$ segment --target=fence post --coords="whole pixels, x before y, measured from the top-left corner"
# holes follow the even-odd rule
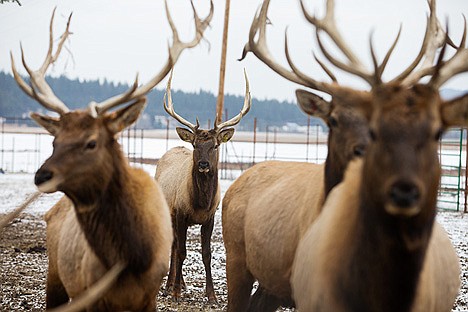
[[[15,151],[15,138],[13,135],[12,140],[12,149],[11,170],[12,174],[14,171],[14,167]]]
[[[4,131],[4,125],[6,120],[2,122],[2,139],[1,160],[0,169],[6,170],[7,169],[3,169],[4,163],[4,154],[5,150],[4,143],[4,138],[5,134]]]
[[[464,201],[464,213],[467,213],[468,211],[467,203],[468,197],[467,193],[468,189],[468,141],[467,134],[468,136],[468,131],[467,129],[463,129],[465,130],[462,130],[462,139],[465,138],[465,152],[466,156],[465,167],[465,182]],[[466,135],[463,134],[466,133]]]
[[[256,142],[256,133],[257,123],[257,119],[255,116],[254,120],[253,143],[253,148],[252,165],[256,164],[255,163],[255,158]]]
[[[166,152],[168,151],[168,147],[169,135],[169,118],[166,118]]]
[[[307,132],[306,149],[306,162],[310,161],[309,160],[309,145],[310,129],[310,115],[308,115],[307,124]]]

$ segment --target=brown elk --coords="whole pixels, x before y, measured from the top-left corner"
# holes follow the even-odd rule
[[[183,50],[196,46],[200,41],[213,13],[213,5],[208,17],[204,20],[199,19],[193,6],[196,26],[196,37],[190,42],[180,41],[166,4],[166,14],[173,33],[173,41],[169,49],[168,60],[159,73],[144,85],[138,87],[138,81],[126,92],[98,103],[91,102],[87,110],[71,111],[53,92],[46,81],[45,74],[48,68],[57,58],[69,33],[70,17],[66,28],[53,55],[53,13],[50,24],[49,49],[43,65],[35,72],[27,66],[22,49],[22,62],[30,77],[29,85],[18,75],[12,55],[12,68],[15,79],[23,91],[46,108],[59,114],[57,118],[32,113],[31,117],[54,136],[53,153],[36,172],[35,183],[40,191],[49,193],[59,191],[66,194],[46,215],[47,227],[47,243],[49,262],[46,307],[50,308],[78,300],[84,292],[103,277],[107,270],[121,272],[116,283],[89,309],[116,311],[123,310],[154,311],[156,307],[156,297],[162,280],[168,269],[170,248],[173,238],[169,209],[159,185],[144,170],[130,167],[117,140],[117,136],[121,131],[135,122],[146,103],[145,95],[167,75]],[[110,109],[129,102],[128,106],[109,113]]]
[[[268,162],[254,166],[237,179],[228,190],[223,200],[223,236],[227,253],[228,311],[241,311],[248,310],[274,311],[280,305],[294,305],[291,295],[290,276],[296,249],[301,238],[320,213],[323,202],[332,188],[341,181],[348,162],[357,155],[362,155],[362,149],[369,141],[368,121],[365,115],[354,106],[370,106],[372,98],[369,92],[360,92],[338,86],[336,79],[320,60],[319,62],[335,83],[331,84],[319,82],[303,74],[292,62],[289,56],[286,40],[286,55],[292,71],[287,70],[272,59],[265,42],[266,26],[266,17],[269,1],[265,1],[259,14],[252,24],[248,43],[244,51],[244,55],[250,51],[276,72],[288,80],[328,93],[332,96],[332,102],[327,107],[321,100],[322,105],[310,110],[301,97],[307,93],[297,93],[298,101],[306,112],[313,115],[318,111],[330,127],[328,146],[329,151],[325,165],[276,162]],[[436,48],[445,41],[435,37],[435,32],[440,29],[435,13],[434,2],[432,2],[430,19],[427,27],[426,40],[421,52],[413,63],[417,65],[424,56],[426,60],[431,58],[429,46]],[[457,259],[446,233],[439,229],[437,239],[442,241],[448,251],[449,264],[454,269],[444,280],[450,280],[457,276]],[[320,22],[321,27],[327,29],[329,23],[333,22],[332,11],[328,11],[327,16],[323,21],[305,15],[315,25]],[[350,60],[358,60],[343,43],[339,37],[335,36],[337,45]],[[259,288],[249,302],[252,284],[256,279],[259,283]],[[414,72],[406,79],[412,83],[417,76]],[[362,68],[362,64],[354,63],[354,68]],[[253,39],[259,31],[257,42]]]
[[[218,124],[215,118],[214,128],[209,130],[200,129],[198,121],[196,125],[189,122],[175,112],[173,106],[170,87],[172,75],[169,79],[166,93],[167,99],[164,103],[164,107],[167,113],[189,129],[177,127],[176,131],[181,139],[192,144],[193,151],[183,147],[176,147],[166,152],[158,162],[155,178],[161,186],[170,208],[174,234],[174,242],[172,248],[170,270],[165,291],[172,291],[172,297],[177,300],[180,296],[182,282],[183,284],[182,269],[183,263],[186,257],[186,237],[188,227],[195,224],[201,224],[201,234],[202,256],[206,274],[206,295],[211,303],[216,301],[211,272],[211,237],[213,229],[215,213],[220,201],[220,188],[218,182],[218,170],[219,146],[229,141],[234,133],[234,128],[229,128],[239,123],[243,116],[250,110],[251,100],[248,78],[245,72],[246,90],[244,103],[240,113],[231,119]]]
[[[417,71],[412,65],[394,80],[384,83],[382,79],[383,70],[395,44],[387,54],[382,64],[378,64],[371,44],[371,52],[374,65],[374,73],[370,74],[353,65],[352,73],[366,80],[372,88],[370,92],[371,102],[356,101],[352,103],[355,110],[360,111],[368,120],[371,139],[364,157],[351,163],[348,167],[343,182],[331,191],[318,218],[305,233],[297,248],[291,279],[294,300],[299,310],[310,311],[450,311],[457,295],[460,282],[458,258],[447,235],[440,225],[435,221],[437,194],[441,171],[437,153],[438,141],[445,129],[454,126],[468,126],[468,95],[444,102],[438,92],[439,87],[457,73],[467,71],[466,26],[463,39],[454,56],[447,61],[442,60],[449,39],[443,34],[442,50],[435,65],[433,61],[438,45],[423,45],[425,62]],[[339,40],[335,27],[321,28],[315,23],[318,29],[324,30],[335,41]],[[322,50],[331,63],[342,64],[325,50],[320,43]],[[432,76],[426,85],[416,82],[425,75]],[[328,9],[333,11],[333,2],[328,0]],[[429,3],[434,10],[435,1]],[[326,16],[332,16],[333,12],[328,11]],[[349,94],[355,94],[355,90],[349,90]]]

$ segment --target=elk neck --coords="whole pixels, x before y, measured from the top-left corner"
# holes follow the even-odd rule
[[[142,229],[137,223],[139,218],[134,198],[129,185],[132,181],[131,169],[123,155],[117,142],[113,139],[111,153],[112,163],[102,167],[96,174],[97,183],[89,183],[94,186],[93,190],[86,186],[85,192],[65,193],[74,201],[76,215],[85,236],[92,249],[105,266],[109,268],[119,260],[127,262],[127,270],[134,274],[144,273],[149,267],[152,260],[152,245],[145,236],[141,234]]]
[[[334,153],[330,149],[330,143],[328,143],[328,150],[330,151],[327,155],[325,163],[325,173],[324,177],[325,189],[324,187],[325,193],[325,197],[327,197],[330,191],[339,183],[343,180],[344,171],[346,168],[340,162],[337,158],[332,156]]]
[[[410,311],[414,300],[430,237],[435,216],[437,188],[433,187],[438,183],[432,183],[433,190],[432,195],[427,196],[422,203],[421,215],[409,218],[397,218],[384,213],[383,203],[370,195],[373,190],[365,187],[373,184],[366,181],[365,176],[360,188],[360,199],[355,226],[352,236],[352,242],[346,256],[349,260],[336,281],[340,294],[353,311]]]
[[[216,197],[218,186],[218,158],[220,152],[216,151],[216,158],[213,162],[209,172],[200,172],[197,166],[193,165],[192,168],[192,177],[193,191],[192,198],[193,206],[192,204],[194,210],[210,210],[214,203]]]

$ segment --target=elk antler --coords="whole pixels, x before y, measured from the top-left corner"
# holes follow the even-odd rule
[[[173,38],[172,45],[168,47],[169,53],[169,57],[162,69],[152,79],[142,86],[138,87],[138,74],[133,85],[124,93],[107,99],[99,103],[93,102],[89,103],[89,110],[92,116],[97,116],[119,105],[144,96],[163,79],[169,72],[172,67],[177,61],[183,50],[194,47],[202,40],[203,34],[210,22],[213,16],[213,2],[210,0],[210,11],[208,15],[205,19],[201,20],[198,16],[192,1],[191,3],[194,14],[196,33],[194,39],[189,42],[182,42],[179,37],[168,8],[167,1],[165,1],[166,15],[173,34]],[[54,8],[50,23],[49,48],[46,58],[41,68],[36,71],[32,71],[25,62],[24,52],[21,46],[23,64],[31,78],[31,84],[29,85],[21,78],[16,69],[14,59],[11,52],[12,69],[14,77],[18,84],[24,92],[48,109],[56,112],[62,115],[70,111],[68,107],[55,95],[45,79],[45,74],[49,65],[55,62],[59,55],[63,45],[70,33],[69,28],[72,14],[70,14],[65,32],[62,35],[56,51],[52,56],[53,44],[53,34],[52,29],[55,12]]]
[[[245,45],[243,50],[242,57],[238,60],[243,60],[246,56],[248,52],[252,52],[256,57],[281,76],[290,81],[310,88],[325,92],[330,94],[332,89],[330,84],[321,82],[307,76],[298,70],[289,59],[289,54],[287,46],[287,39],[285,42],[285,51],[291,66],[292,72],[275,61],[270,52],[266,43],[266,34],[267,14],[270,0],[265,0],[259,12],[255,16],[249,32],[249,41]],[[254,39],[258,35],[257,41]]]
[[[430,12],[427,22],[426,30],[422,46],[415,60],[398,76],[391,81],[394,82],[398,82],[404,85],[409,86],[415,84],[423,77],[432,73],[434,69],[434,62],[437,50],[443,46],[447,41],[452,47],[457,48],[448,36],[446,41],[446,33],[444,32],[440,22],[437,17],[436,12],[436,0],[427,0]],[[417,71],[414,70],[420,65]]]
[[[10,52],[12,66],[12,70],[15,80],[23,91],[32,98],[36,100],[41,104],[48,109],[56,112],[61,115],[69,111],[69,108],[55,95],[45,79],[45,74],[49,66],[56,61],[60,53],[64,43],[70,34],[69,28],[72,15],[70,13],[65,31],[60,38],[55,54],[52,55],[53,49],[53,22],[56,8],[54,8],[50,22],[49,41],[49,46],[47,54],[43,64],[38,70],[34,71],[29,68],[25,61],[23,48],[21,44],[22,63],[30,77],[30,84],[28,85],[22,78],[16,70],[13,54]]]
[[[142,86],[135,88],[138,84],[136,79],[133,87],[124,94],[110,98],[100,103],[96,104],[97,112],[100,113],[120,104],[145,95],[156,85],[165,78],[177,61],[183,50],[195,47],[201,41],[204,32],[209,25],[213,16],[214,9],[212,0],[210,0],[210,11],[207,17],[202,20],[199,18],[194,6],[193,1],[190,2],[193,10],[196,29],[195,38],[189,42],[182,42],[179,37],[177,30],[170,14],[166,0],[165,3],[166,15],[173,34],[173,40],[172,45],[168,48],[169,52],[169,57],[165,64],[158,74],[153,77],[149,82]]]
[[[436,64],[435,67],[441,67],[436,69],[437,73],[436,77],[435,77],[430,81],[435,88],[439,88],[441,86],[452,77],[459,73],[468,72],[468,49],[466,46],[467,28],[466,19],[464,16],[464,30],[460,44],[457,48],[456,52],[449,60],[445,61],[441,64]],[[447,40],[448,44],[450,44],[448,35]]]
[[[199,128],[199,123],[197,119],[197,125],[195,125],[185,119],[179,115],[174,111],[172,99],[171,94],[171,84],[173,73],[173,71],[171,70],[166,89],[166,93],[165,93],[163,102],[164,104],[164,108],[168,114],[181,123],[189,128],[194,132],[195,132],[195,130]],[[166,96],[167,98],[167,103],[166,100]]]
[[[164,96],[164,107],[167,113],[179,122],[189,128],[194,132],[199,128],[199,124],[198,119],[196,125],[188,121],[176,113],[174,110],[171,94],[171,83],[172,79],[173,71],[171,71],[168,81],[165,95]],[[233,118],[218,125],[217,122],[217,118],[215,119],[214,128],[217,131],[229,126],[233,126],[239,123],[243,116],[249,112],[251,105],[251,97],[250,92],[249,81],[246,72],[244,68],[244,74],[246,82],[246,92],[243,106],[239,114],[234,117]]]
[[[335,5],[334,0],[327,0],[325,16],[321,19],[316,18],[308,13],[304,5],[303,0],[300,1],[303,13],[305,17],[310,23],[316,27],[316,36],[320,49],[326,58],[336,67],[344,71],[364,79],[369,85],[373,86],[382,82],[381,78],[384,70],[400,36],[401,31],[401,27],[394,42],[390,48],[381,64],[378,64],[373,48],[372,41],[370,44],[372,57],[374,65],[374,72],[372,73],[367,70],[363,64],[347,45],[340,33],[336,24],[334,9]],[[320,36],[320,31],[324,31],[330,38],[347,59],[347,64],[334,57],[325,49]]]
[[[375,69],[374,73],[367,71],[362,63],[359,59],[346,44],[338,30],[335,19],[334,10],[335,4],[333,0],[328,0],[326,14],[321,20],[309,14],[301,0],[301,7],[305,17],[316,29],[316,35],[319,46],[323,54],[333,65],[342,70],[362,78],[372,86],[381,82],[381,76],[391,54],[399,37],[400,32],[381,64],[377,64],[376,57],[371,46],[371,50],[373,57]],[[285,52],[288,63],[292,71],[289,70],[275,62],[270,53],[266,44],[266,30],[267,12],[269,4],[269,0],[265,0],[260,10],[260,13],[256,14],[251,26],[249,36],[249,40],[244,48],[241,60],[245,57],[248,52],[252,52],[263,62],[281,76],[291,81],[313,89],[327,93],[332,94],[336,88],[337,79],[329,69],[314,55],[315,59],[332,80],[334,83],[326,83],[318,81],[308,76],[299,70],[292,61],[289,53],[287,36],[285,36]],[[335,58],[325,49],[320,36],[320,31],[325,32],[332,40],[346,58],[347,62],[345,63]],[[258,33],[257,42],[255,39]]]
[[[233,126],[239,123],[242,118],[242,117],[246,115],[250,109],[251,105],[251,99],[249,83],[248,77],[245,68],[244,70],[244,75],[246,84],[246,88],[244,102],[243,106],[239,114],[232,118],[226,121],[219,124],[217,124],[218,118],[215,118],[214,129],[217,131],[219,131],[226,127]]]

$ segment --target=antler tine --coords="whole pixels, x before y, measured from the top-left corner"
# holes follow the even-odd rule
[[[65,42],[69,35],[71,34],[69,30],[72,14],[69,15],[66,28],[60,39],[58,46],[54,55],[52,55],[53,49],[53,23],[56,9],[54,8],[50,22],[49,37],[49,46],[47,54],[43,64],[38,70],[34,71],[28,66],[25,60],[24,51],[22,45],[20,45],[23,65],[30,77],[30,84],[28,85],[17,72],[13,55],[10,51],[12,70],[15,80],[23,91],[32,98],[36,100],[47,109],[54,111],[62,115],[69,112],[69,108],[55,95],[45,79],[45,74],[49,66],[55,62],[58,57]]]
[[[234,126],[239,123],[242,118],[248,113],[251,107],[251,103],[252,99],[251,98],[250,91],[249,82],[246,70],[244,68],[244,76],[246,85],[246,89],[243,107],[242,108],[238,115],[222,123],[218,124],[217,123],[217,118],[215,121],[215,130],[218,131],[222,130],[222,129],[230,126]]]
[[[344,71],[352,74],[362,78],[372,86],[374,82],[374,75],[371,74],[365,71],[360,70],[358,65],[354,64],[347,64],[340,61],[331,55],[325,48],[323,44],[318,31],[316,31],[316,36],[319,47],[326,59],[336,67]]]
[[[427,0],[430,12],[427,22],[426,30],[422,46],[418,55],[408,68],[404,70],[401,74],[391,81],[402,83],[404,85],[412,85],[418,82],[422,78],[432,73],[434,69],[434,62],[437,50],[443,46],[446,42],[453,47],[457,48],[453,43],[450,38],[447,39],[439,20],[438,19],[436,13],[436,0]],[[419,65],[418,70],[414,71],[418,65]]]
[[[358,76],[370,83],[373,79],[371,74],[366,69],[359,59],[352,51],[345,42],[337,28],[334,10],[335,6],[334,0],[327,0],[325,16],[321,19],[319,19],[308,13],[302,0],[300,2],[303,13],[307,21],[308,21],[317,28],[316,33],[319,45],[321,50],[325,56],[333,65],[342,70]],[[339,49],[349,61],[348,65],[338,60],[325,51],[319,35],[320,30],[325,32],[332,40]]]
[[[165,2],[165,7],[167,19],[173,34],[172,44],[169,48],[169,56],[166,62],[158,74],[145,84],[135,89],[136,80],[134,84],[126,93],[112,97],[100,103],[90,103],[90,106],[96,106],[96,110],[100,114],[114,107],[140,97],[144,96],[163,80],[171,70],[181,54],[186,49],[192,48],[199,44],[199,43],[203,37],[203,34],[211,21],[213,16],[214,8],[212,0],[210,0],[210,11],[208,15],[205,19],[201,20],[198,16],[192,1],[191,4],[193,10],[196,29],[195,38],[189,42],[182,42],[179,37],[177,29],[171,17],[167,2],[167,0]]]
[[[102,114],[112,108],[116,106],[130,101],[137,98],[134,94],[138,87],[138,73],[133,84],[125,93],[115,96],[104,101],[100,103],[97,103],[93,101],[88,104],[88,109],[92,116],[96,117]]]
[[[244,49],[240,61],[244,59],[248,52],[251,52],[259,59],[275,72],[284,78],[292,82],[323,92],[330,93],[330,89],[328,84],[320,82],[312,78],[297,70],[297,67],[291,64],[290,60],[289,60],[292,71],[277,63],[272,56],[266,43],[266,34],[267,14],[270,1],[269,0],[265,0],[262,5],[259,12],[255,16],[249,32],[249,41],[244,47]],[[257,40],[254,39],[258,34]]]
[[[249,40],[245,47],[240,61],[244,59],[247,53],[251,52],[264,63],[274,71],[286,79],[305,86],[305,82],[287,69],[279,64],[273,59],[266,43],[266,32],[267,14],[270,0],[265,0],[259,12],[258,11],[252,23],[249,33]],[[255,41],[255,37],[258,33],[257,41]]]
[[[395,47],[399,39],[401,34],[402,26],[400,25],[399,31],[397,36],[389,50],[388,50],[384,59],[380,65],[378,63],[372,41],[372,34],[374,33],[371,33],[369,41],[371,56],[373,61],[374,67],[374,85],[378,85],[382,83],[382,76],[386,66]]]
[[[466,17],[463,15],[464,21],[464,30],[460,44],[457,49],[456,53],[448,60],[442,63],[440,66],[437,77],[431,80],[432,84],[435,88],[439,88],[441,86],[452,77],[459,73],[468,72],[468,48],[466,47],[467,27]],[[449,38],[447,34],[447,41]],[[451,44],[448,41],[447,44]]]
[[[174,111],[172,99],[171,94],[171,84],[173,72],[173,70],[171,70],[166,89],[166,92],[164,96],[164,108],[168,114],[178,121],[179,122],[184,125],[191,129],[193,132],[197,129],[198,129],[199,124],[197,120],[197,126],[192,123],[188,121],[179,115]],[[167,98],[167,103],[166,100],[166,96]]]
[[[288,63],[292,70],[298,77],[306,82],[306,86],[313,88],[313,89],[323,91],[329,94],[333,93],[330,84],[317,81],[304,74],[293,62],[290,55],[289,51],[288,44],[287,32],[285,32],[285,53]],[[317,61],[322,68],[331,78],[336,83],[336,78],[323,63],[316,58]]]

